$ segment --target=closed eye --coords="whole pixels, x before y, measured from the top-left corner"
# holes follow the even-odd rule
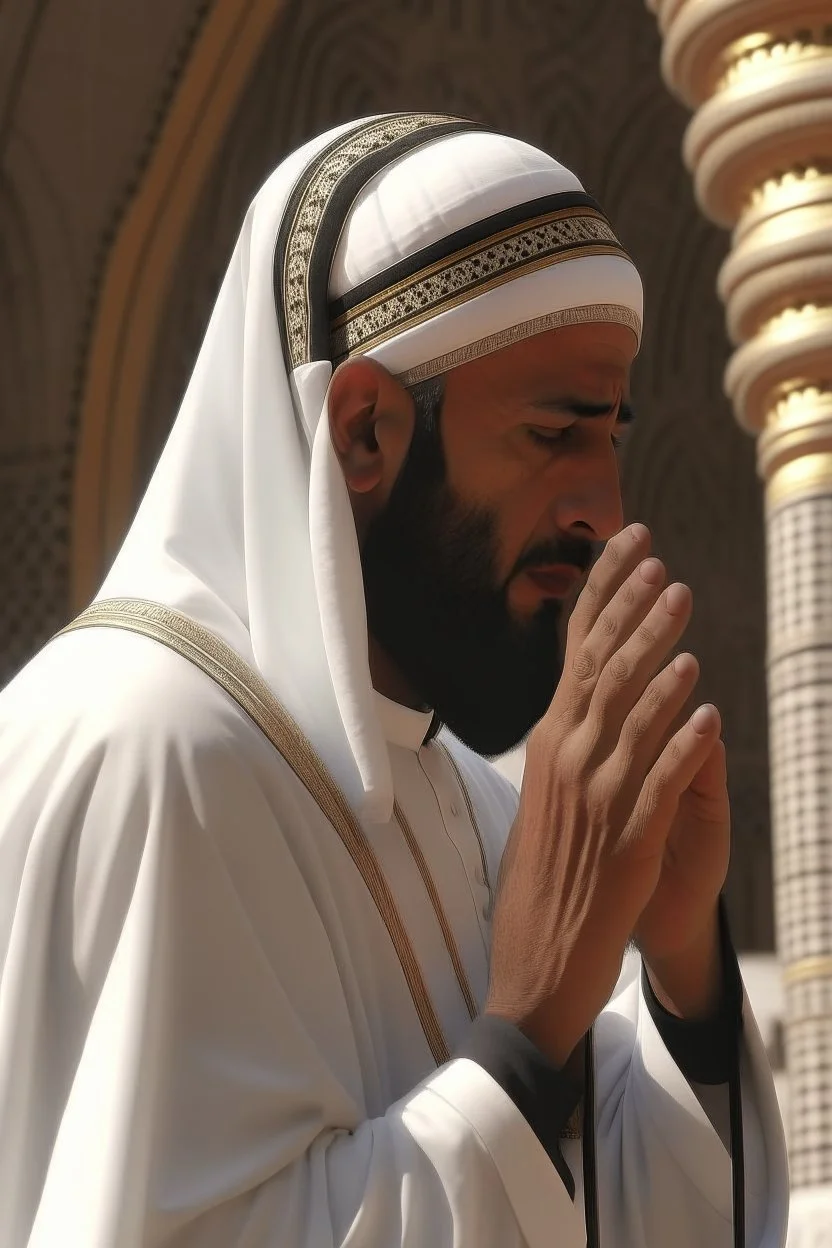
[[[575,427],[574,424],[560,429],[551,429],[544,432],[533,428],[528,430],[528,435],[535,444],[550,450],[562,443]],[[623,446],[626,440],[626,436],[620,433],[618,434],[612,433],[611,440],[613,447],[617,450]]]
[[[559,429],[551,429],[544,432],[533,428],[528,430],[529,437],[538,445],[550,448],[555,445],[561,442],[564,438],[574,426],[569,426]]]

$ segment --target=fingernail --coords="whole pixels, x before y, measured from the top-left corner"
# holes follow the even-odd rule
[[[684,678],[694,673],[698,668],[698,663],[694,656],[688,653],[683,653],[675,658],[672,665],[675,673],[679,678]]]
[[[643,562],[639,568],[640,574],[645,583],[654,586],[660,584],[664,576],[664,568],[661,562],[657,559],[651,557]]]
[[[691,595],[688,587],[680,583],[675,583],[667,589],[665,601],[667,610],[672,614],[680,614],[688,607]]]
[[[709,733],[718,725],[719,719],[719,714],[717,708],[711,704],[703,704],[694,714],[691,719],[692,728],[700,735],[705,735]]]
[[[633,523],[629,528],[629,533],[634,544],[640,544],[650,537],[649,531],[645,525],[640,523]]]

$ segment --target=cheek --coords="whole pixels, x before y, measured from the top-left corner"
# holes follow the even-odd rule
[[[498,536],[498,555],[500,579],[503,583],[511,574],[519,558],[535,541],[552,536],[552,525],[550,519],[552,496],[551,484],[539,475],[526,477],[518,487],[506,491],[496,500],[492,500],[491,509],[495,517]],[[510,583],[509,590],[510,599],[517,591],[516,587],[522,578]]]
[[[551,524],[548,519],[556,486],[554,466],[550,460],[531,449],[519,438],[473,439],[456,447],[450,439],[445,444],[447,480],[455,495],[469,505],[486,510],[494,517],[497,540],[497,569],[501,584],[508,578],[518,558],[535,539],[551,535]],[[509,590],[510,597],[514,593],[513,585]]]
[[[528,446],[517,436],[490,436],[483,432],[479,437],[462,439],[449,436],[445,442],[445,455],[448,480],[455,492],[475,504],[508,512],[517,510],[525,495],[544,489],[545,462],[541,464],[540,457],[530,453]]]

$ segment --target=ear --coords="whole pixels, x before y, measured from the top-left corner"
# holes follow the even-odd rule
[[[381,502],[391,489],[409,447],[413,426],[413,404],[407,390],[380,365],[364,356],[343,363],[335,372],[329,388],[328,412],[331,438],[349,489],[354,494],[368,494],[378,490]]]

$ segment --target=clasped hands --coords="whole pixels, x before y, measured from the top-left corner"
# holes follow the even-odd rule
[[[699,664],[690,653],[668,659],[690,621],[693,595],[684,584],[667,585],[664,565],[650,555],[650,532],[635,524],[610,540],[590,575],[570,619],[563,674],[550,708],[529,737],[520,805],[502,860],[493,921],[490,983],[486,1010],[514,1021],[558,1066],[564,1065],[609,998],[618,977],[628,941],[637,943],[661,1003],[683,1017],[704,1017],[717,1005],[721,980],[716,905],[728,869],[730,818],[720,716],[714,706],[701,706],[678,728],[678,720],[699,679]]]

